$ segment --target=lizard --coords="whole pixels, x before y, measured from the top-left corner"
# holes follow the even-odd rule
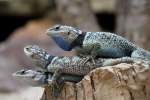
[[[120,63],[136,63],[136,61],[137,61],[141,62],[142,61],[134,58],[126,57],[125,57],[113,59],[107,58],[100,58],[96,59],[96,63],[94,64],[93,65],[92,61],[88,61],[85,63],[83,63],[86,58],[77,56],[66,57],[60,56],[54,56],[49,54],[43,49],[36,45],[29,45],[25,47],[24,46],[24,51],[27,56],[31,59],[33,63],[42,69],[48,72],[50,72],[54,73],[51,79],[52,80],[51,84],[53,84],[57,86],[59,86],[56,81],[57,81],[59,77],[61,77],[62,74],[68,74],[78,76],[83,76],[90,72],[92,70],[99,67],[109,66],[116,65]]]
[[[24,80],[24,82],[29,84],[30,85],[37,87],[44,87],[48,85],[51,86],[50,82],[52,81],[52,77],[53,73],[34,70],[28,69],[22,69],[18,71],[17,71],[12,74],[15,78]],[[76,83],[80,81],[81,80],[83,76],[78,76],[66,74],[62,74],[60,78],[57,81],[58,85],[59,83],[59,88],[55,89],[53,89],[54,97],[57,97],[58,96],[60,92],[62,87],[63,87],[64,83],[65,82],[67,81]],[[53,85],[52,87],[54,87]]]
[[[54,97],[56,97],[58,96],[60,92],[55,92],[59,90],[60,91],[61,87],[59,86],[62,86],[60,82],[56,82],[63,79],[65,82],[66,80],[69,81],[79,82],[83,77],[86,74],[92,70],[99,67],[104,66],[108,66],[115,65],[121,63],[133,63],[135,59],[127,57],[119,58],[116,59],[100,58],[96,60],[96,64],[94,66],[93,63],[91,61],[87,61],[87,62],[83,64],[82,62],[83,62],[85,58],[83,57],[74,56],[72,57],[54,56],[49,54],[43,49],[36,45],[29,45],[23,48],[25,53],[32,61],[36,66],[42,69],[39,73],[39,70],[37,74],[38,77],[32,77],[30,79],[30,76],[28,78],[28,74],[24,74],[26,72],[22,71],[18,73],[20,74],[20,73],[28,79],[32,81],[31,79],[40,81],[38,82],[40,83],[44,83],[44,82],[52,86],[54,93]],[[44,80],[46,76],[48,78],[45,80],[43,81],[43,78]],[[57,72],[57,70],[62,70],[59,72]],[[19,75],[19,77],[20,77],[22,78],[23,77]],[[47,81],[47,79],[50,80],[51,81]],[[40,79],[39,77],[40,75],[41,77]],[[31,73],[33,73],[32,71]],[[42,82],[40,82],[41,80]],[[29,74],[30,75],[30,72]],[[47,74],[48,73],[50,74]]]
[[[112,58],[129,57],[141,59],[148,60],[149,62],[150,58],[150,52],[141,48],[124,38],[120,36],[113,33],[107,32],[85,32],[77,28],[71,27],[72,26],[60,25],[54,25],[48,29],[46,33],[54,40],[59,47],[66,51],[70,51],[74,48],[78,56],[79,55],[86,56],[90,55],[93,58],[97,57]]]
[[[14,72],[12,75],[17,78],[20,79],[24,80],[29,84],[33,86],[39,87],[43,87],[47,85],[49,85],[49,84],[51,81],[53,73],[40,71],[38,70],[25,69],[21,69],[21,70]],[[67,81],[71,82],[75,82],[75,83],[79,82],[82,78],[84,76],[77,76],[69,74],[62,74],[59,80],[59,82],[60,84]]]
[[[25,47],[24,46],[24,51],[27,57],[30,58],[35,65],[45,71],[46,71],[50,72],[55,73],[56,70],[61,70],[60,74],[61,73],[70,74],[78,76],[82,76],[87,74],[88,73],[92,70],[96,68],[106,66],[110,66],[115,65],[121,63],[134,63],[135,59],[134,58],[126,57],[112,59],[110,58],[99,58],[95,60],[97,62],[94,64],[90,61],[85,62],[87,63],[83,63],[86,58],[87,57],[72,56],[68,57],[64,56],[56,56],[48,54],[45,50],[36,45],[29,45]]]

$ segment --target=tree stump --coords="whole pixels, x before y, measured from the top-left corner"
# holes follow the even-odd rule
[[[57,99],[58,100],[150,100],[150,66],[144,63],[136,64],[129,64],[123,63],[114,66],[110,66],[98,68],[92,71],[87,75],[78,83],[76,83],[66,82],[61,92],[61,93]],[[41,100],[52,100],[51,95],[50,97],[51,92],[49,89],[49,87],[47,87],[46,86],[45,91]]]

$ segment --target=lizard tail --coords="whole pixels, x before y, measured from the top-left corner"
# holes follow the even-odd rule
[[[142,59],[150,61],[150,52],[143,49],[138,49],[134,51],[133,51],[131,55],[131,57],[136,58]]]

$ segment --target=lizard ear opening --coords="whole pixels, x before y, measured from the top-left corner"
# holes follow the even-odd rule
[[[55,30],[59,30],[60,28],[60,26],[56,26],[55,29]]]
[[[70,31],[66,34],[69,35],[70,35]]]

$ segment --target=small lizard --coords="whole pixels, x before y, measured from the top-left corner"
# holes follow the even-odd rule
[[[48,77],[48,74],[46,77],[46,74],[40,71],[28,70],[23,69],[18,71],[17,71],[11,75],[13,75],[13,76],[19,79],[21,79],[25,81],[25,83],[29,83],[27,84],[34,86],[39,86],[44,87],[47,83],[48,79],[46,78],[51,77],[51,75],[50,73]]]
[[[24,50],[25,54],[30,58],[35,65],[40,68],[46,71],[54,73],[57,70],[61,70],[60,74],[61,73],[70,74],[80,76],[82,76],[86,74],[92,70],[99,67],[106,66],[110,66],[115,65],[121,63],[133,63],[135,59],[134,58],[126,57],[113,59],[103,58],[95,59],[96,63],[94,64],[90,61],[85,62],[87,63],[83,63],[86,59],[86,57],[80,57],[76,56],[70,57],[56,56],[50,55],[43,49],[36,45],[29,45],[24,48]]]
[[[39,71],[28,69],[22,69],[18,71],[17,70],[14,74],[13,72],[13,76],[19,79],[22,79],[23,80],[30,85],[34,86],[43,87],[47,85],[51,85],[49,84],[52,80],[51,81],[53,73],[47,72]],[[57,83],[62,84],[62,83],[67,81],[71,82],[75,82],[75,83],[80,81],[83,77],[84,76],[78,76],[66,74],[62,74],[58,81],[60,81]]]
[[[106,66],[110,66],[115,65],[121,63],[133,63],[135,59],[133,58],[126,57],[114,59],[106,59],[102,58],[96,59],[96,63],[94,64],[90,61],[85,62],[87,63],[82,63],[86,60],[86,56],[85,58],[83,57],[74,56],[72,57],[62,57],[50,55],[43,49],[35,45],[31,46],[30,44],[28,47],[27,45],[24,49],[25,54],[31,59],[33,63],[42,69],[48,72],[54,73],[51,80],[53,81],[49,84],[51,84],[55,85],[59,87],[59,83],[58,85],[57,82],[56,82],[62,74],[68,74],[78,76],[83,76],[90,72],[92,70],[96,68]]]
[[[76,28],[70,26],[60,25],[55,25],[47,30],[47,34],[56,42],[58,46],[66,51],[70,51],[75,48],[76,51],[78,55],[91,55],[93,58],[99,56],[97,57],[115,58],[123,57],[127,56],[130,57],[143,59],[148,60],[150,60],[150,52],[145,50],[130,42],[126,39],[122,37],[112,33],[108,32],[84,32]]]
[[[41,87],[44,87],[48,85],[49,86],[51,86],[52,92],[52,96],[54,100],[60,93],[62,86],[63,88],[64,82],[68,81],[71,82],[75,82],[75,83],[80,81],[83,77],[84,76],[78,76],[66,74],[62,74],[57,81],[57,84],[59,84],[59,87],[55,86],[55,84],[51,85],[53,84],[49,84],[52,82],[52,77],[53,73],[40,71],[32,70],[31,70],[24,69],[20,70],[14,73],[13,74],[14,77],[24,80],[24,82],[29,84],[29,85]]]

